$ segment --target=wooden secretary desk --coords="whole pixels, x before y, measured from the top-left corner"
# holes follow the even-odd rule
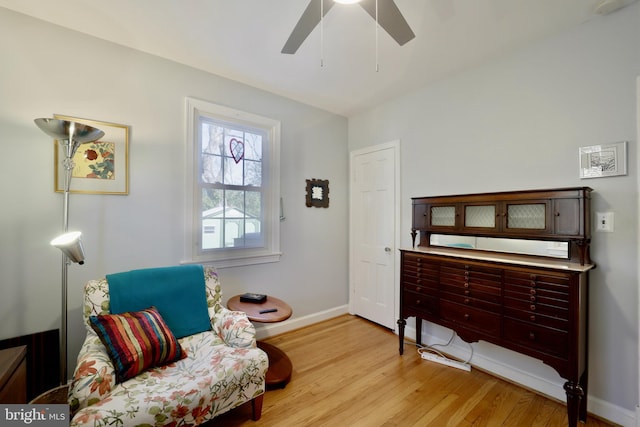
[[[412,249],[401,249],[400,311],[399,330],[400,354],[403,354],[404,332],[407,317],[416,317],[416,341],[421,344],[422,319],[453,329],[466,342],[486,341],[541,360],[556,370],[565,381],[569,427],[577,426],[577,420],[586,421],[588,370],[588,273],[594,267],[590,259],[590,187],[413,198]],[[515,253],[513,242],[534,243],[550,250],[535,255]],[[503,250],[480,242],[496,240],[508,243]],[[434,239],[438,239],[453,243],[436,245]],[[566,251],[561,256],[555,253],[558,246]],[[458,236],[465,243],[454,243]],[[486,246],[492,250],[481,249]]]

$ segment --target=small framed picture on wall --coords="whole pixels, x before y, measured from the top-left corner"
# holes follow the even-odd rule
[[[306,179],[306,207],[314,207],[329,208],[329,180]]]
[[[592,178],[627,175],[627,141],[623,141],[614,143],[581,147],[579,150],[580,174],[580,178]]]

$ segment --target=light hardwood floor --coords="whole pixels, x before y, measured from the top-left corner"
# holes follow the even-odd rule
[[[340,317],[264,340],[279,347],[289,355],[294,367],[292,380],[285,388],[268,391],[265,396],[262,417],[258,422],[251,421],[251,404],[245,404],[211,421],[208,426],[365,426],[564,426],[568,425],[565,404],[544,397],[475,369],[467,372],[422,360],[412,346],[406,344],[404,355],[399,357],[397,336],[390,331],[356,316],[344,315]],[[612,425],[589,416],[587,427],[599,427]]]

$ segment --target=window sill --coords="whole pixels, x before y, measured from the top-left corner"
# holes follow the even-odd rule
[[[217,269],[243,266],[276,262],[279,262],[282,254],[281,252],[263,255],[256,255],[244,257],[221,259],[215,259],[208,257],[202,257],[198,259],[186,260],[181,261],[181,264],[200,264],[213,266]]]

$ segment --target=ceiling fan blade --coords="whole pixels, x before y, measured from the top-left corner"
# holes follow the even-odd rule
[[[298,49],[321,20],[321,7],[323,0],[311,0],[292,32],[280,53],[287,54],[295,54]],[[334,4],[333,0],[324,0],[323,12],[325,16]]]
[[[415,35],[393,0],[378,0],[378,24],[401,46],[413,39]],[[365,11],[375,20],[376,18],[376,0],[364,0],[359,3]]]

